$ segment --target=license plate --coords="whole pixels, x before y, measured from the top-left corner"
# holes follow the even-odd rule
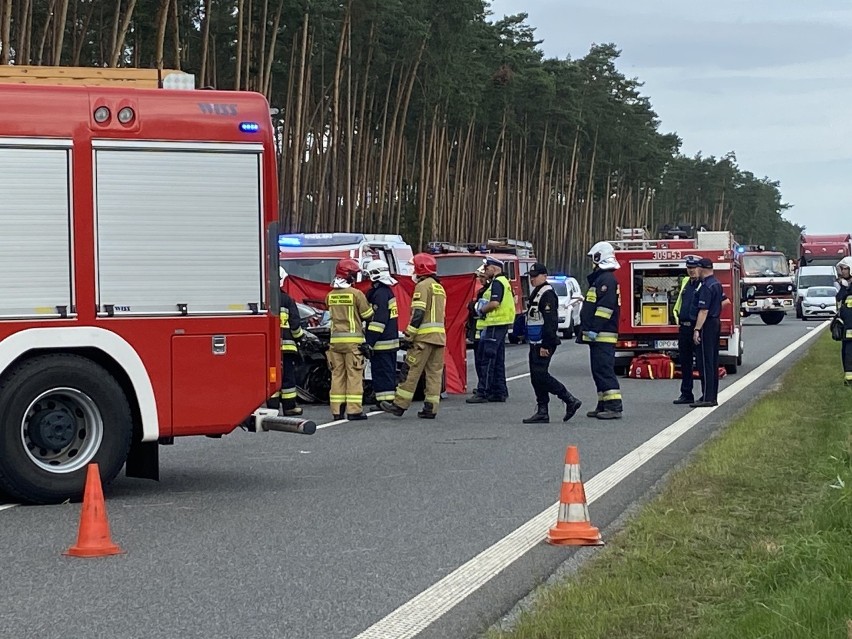
[[[655,345],[656,349],[678,349],[678,340],[656,340]]]

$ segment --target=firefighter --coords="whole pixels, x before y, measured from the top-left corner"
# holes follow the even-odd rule
[[[702,385],[702,396],[699,401],[690,403],[692,408],[717,406],[718,384],[720,317],[723,304],[726,298],[724,294],[722,285],[713,274],[713,262],[707,257],[699,259],[701,285],[697,293],[697,317],[693,330],[693,341],[697,348],[697,354]]]
[[[534,263],[529,272],[530,283],[534,288],[530,294],[526,316],[527,337],[530,345],[529,361],[530,378],[536,397],[537,406],[536,411],[532,416],[523,420],[524,424],[549,423],[549,395],[553,394],[565,403],[567,409],[562,421],[568,421],[581,406],[581,401],[572,396],[563,384],[549,373],[549,366],[560,340],[557,335],[558,327],[558,298],[552,287],[547,281],[548,270],[544,264]]]
[[[303,339],[304,333],[300,321],[300,316],[297,305],[290,295],[284,289],[284,282],[287,276],[286,270],[279,266],[280,328],[280,345],[282,364],[282,371],[281,388],[273,399],[277,398],[279,413],[285,416],[296,416],[301,415],[303,411],[296,403],[297,394],[296,389],[296,369],[298,362],[298,350],[297,343]]]
[[[423,419],[434,419],[437,415],[441,392],[444,364],[446,339],[445,326],[446,294],[437,275],[437,262],[433,256],[425,253],[419,253],[413,257],[415,286],[411,304],[411,317],[408,327],[404,330],[405,338],[411,343],[406,359],[409,368],[405,381],[397,387],[393,402],[380,402],[381,410],[400,417],[411,404],[421,375],[426,374],[424,408],[416,415]]]
[[[843,338],[841,342],[841,352],[844,375],[844,384],[852,387],[852,272],[852,257],[846,257],[836,265],[838,291],[836,296],[838,316],[843,324]]]
[[[362,409],[363,393],[363,374],[365,366],[364,344],[365,339],[363,322],[371,319],[375,313],[363,293],[352,286],[361,270],[355,259],[343,259],[338,262],[331,290],[326,297],[326,302],[331,318],[330,345],[326,355],[331,373],[330,406],[334,419],[343,419],[345,406],[347,420],[363,420],[368,418]]]
[[[508,331],[514,323],[516,313],[514,298],[510,283],[503,273],[503,262],[493,257],[489,257],[484,260],[485,271],[491,282],[481,298],[484,302],[479,315],[483,320],[479,348],[480,369],[478,373],[479,383],[475,395],[467,399],[466,403],[505,402],[508,397],[505,369],[505,343]]]
[[[690,254],[686,259],[687,276],[683,278],[673,311],[675,319],[679,326],[678,351],[679,363],[682,375],[680,395],[673,403],[677,405],[690,404],[695,401],[693,390],[694,383],[693,376],[696,350],[693,338],[693,332],[697,316],[697,293],[701,285],[699,277],[699,258]]]
[[[396,374],[397,353],[399,348],[398,313],[397,301],[391,286],[398,283],[390,274],[389,264],[382,260],[372,260],[366,266],[366,273],[372,283],[367,299],[375,312],[366,330],[366,343],[372,352],[371,359],[372,382],[376,406],[382,401],[393,401],[397,381]]]
[[[618,380],[615,374],[615,349],[617,340],[620,296],[618,284],[613,271],[621,267],[615,257],[613,246],[607,242],[598,242],[587,252],[594,264],[593,272],[587,278],[589,286],[581,312],[581,334],[577,342],[589,344],[591,371],[598,393],[598,401],[595,409],[588,412],[586,416],[606,420],[622,418],[623,405],[621,392]]]
[[[484,328],[484,318],[481,314],[481,310],[484,305],[482,300],[489,283],[489,279],[486,273],[484,264],[478,267],[474,274],[477,284],[477,288],[476,297],[469,303],[468,308],[469,313],[468,322],[471,327],[473,336],[473,349],[475,369],[477,376],[477,389],[479,386],[479,376],[482,364],[479,348],[481,333]],[[473,394],[477,395],[476,388]]]

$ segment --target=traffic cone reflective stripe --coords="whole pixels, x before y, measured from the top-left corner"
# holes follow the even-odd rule
[[[111,539],[100,478],[97,464],[88,464],[86,482],[78,534],[77,543],[66,551],[65,555],[80,557],[95,557],[119,554],[123,552],[120,547],[113,543]]]
[[[566,450],[565,465],[560,493],[560,501],[556,525],[548,531],[548,542],[554,545],[603,545],[599,530],[591,525],[589,513],[580,471],[578,448],[570,445]]]

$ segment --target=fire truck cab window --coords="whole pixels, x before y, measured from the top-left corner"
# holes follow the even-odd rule
[[[744,275],[747,277],[770,276],[785,276],[789,274],[789,269],[787,261],[785,257],[781,255],[745,255],[742,259]]]
[[[504,272],[506,276],[510,281],[514,281],[516,278],[515,262],[505,262],[504,268]]]
[[[286,271],[290,275],[309,280],[318,282],[329,283],[333,281],[337,264],[340,258],[303,258],[299,259],[284,259],[280,260],[280,264]]]
[[[472,256],[444,257],[439,256],[436,260],[438,273],[439,276],[464,275],[472,275],[478,267],[483,264],[483,255],[470,255]]]

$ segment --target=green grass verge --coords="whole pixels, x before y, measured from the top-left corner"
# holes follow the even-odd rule
[[[823,335],[785,376],[780,388],[766,395],[698,453],[692,463],[672,475],[665,488],[597,556],[563,584],[544,590],[533,610],[522,614],[511,632],[488,631],[488,639],[615,638],[822,638],[852,639],[852,387],[843,387],[838,344]]]

